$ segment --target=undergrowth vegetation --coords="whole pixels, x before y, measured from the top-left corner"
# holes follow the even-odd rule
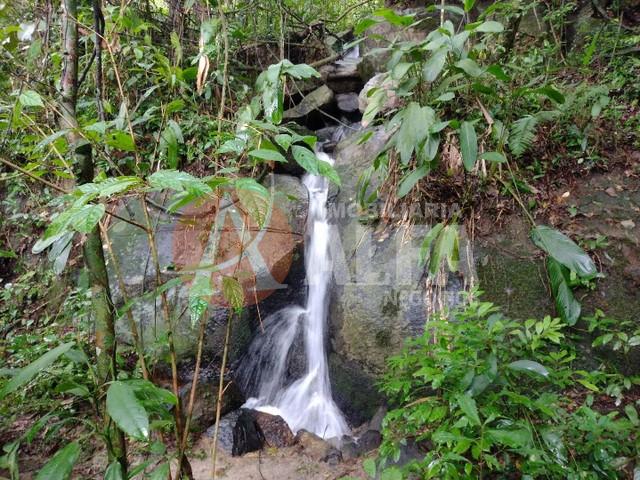
[[[623,376],[604,360],[586,368],[580,345],[588,335],[594,348],[606,347],[625,354],[640,344],[637,322],[614,320],[601,311],[585,313],[574,289],[593,288],[602,276],[590,255],[566,234],[545,225],[536,194],[557,176],[579,177],[592,170],[607,168],[638,146],[640,88],[637,27],[630,27],[628,1],[611,1],[581,30],[574,31],[580,2],[540,1],[432,2],[418,10],[401,10],[403,2],[280,0],[57,2],[28,0],[0,3],[0,196],[0,359],[0,466],[12,480],[20,479],[21,455],[36,450],[41,459],[36,479],[63,480],[96,451],[106,452],[103,478],[193,478],[188,458],[195,395],[212,297],[228,312],[226,329],[245,307],[243,282],[250,274],[239,269],[212,282],[213,265],[199,265],[195,273],[163,282],[151,210],[156,207],[171,215],[188,205],[231,200],[244,210],[243,226],[264,227],[273,198],[260,181],[278,169],[292,166],[342,186],[335,168],[315,155],[316,137],[283,116],[301,95],[298,85],[324,81],[318,70],[347,52],[380,25],[388,24],[394,33],[383,46],[365,54],[387,58],[381,82],[365,95],[363,144],[381,127],[390,136],[383,150],[362,173],[355,197],[363,209],[382,203],[381,221],[408,204],[436,201],[461,205],[451,217],[440,218],[423,240],[419,261],[433,277],[443,268],[458,270],[462,229],[490,196],[520,211],[530,224],[531,240],[545,259],[556,312],[540,320],[511,320],[472,293],[467,304],[448,314],[427,319],[424,336],[410,341],[403,353],[392,358],[382,388],[390,402],[379,459],[365,461],[364,471],[385,480],[404,478],[640,478],[638,400],[631,395],[639,378]],[[114,218],[138,229],[147,239],[155,282],[129,298],[124,287],[117,306],[110,289],[123,283],[112,248],[110,225]],[[179,384],[174,321],[166,291],[188,284],[188,318],[198,335],[192,382],[185,397]],[[142,300],[152,300],[168,330],[151,345],[141,343],[132,307]],[[219,421],[228,363],[224,346],[216,414]],[[122,204],[135,200],[141,204],[142,218],[122,218]],[[124,325],[131,342],[123,343],[116,335],[116,325]],[[171,195],[167,205],[153,206],[158,191]],[[168,381],[154,381],[158,366],[166,367]],[[395,465],[408,450],[414,457],[403,466]],[[408,31],[423,33],[420,40],[402,37]],[[522,24],[536,20],[535,35]],[[15,433],[11,428],[22,421],[28,425]]]
[[[629,388],[640,379],[623,377],[604,363],[590,373],[582,368],[584,360],[572,338],[575,334],[561,321],[548,316],[543,319],[520,321],[506,318],[494,304],[478,300],[474,291],[468,304],[445,317],[430,318],[422,337],[409,341],[404,351],[389,360],[389,369],[381,388],[389,397],[392,407],[384,421],[384,442],[380,450],[380,468],[400,459],[401,448],[412,447],[414,459],[403,468],[406,475],[410,472],[420,478],[510,478],[514,475],[523,478],[589,479],[631,477],[640,452],[638,404],[625,396]],[[614,409],[599,400],[615,388],[618,398]]]

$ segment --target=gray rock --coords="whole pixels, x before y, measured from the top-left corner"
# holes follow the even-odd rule
[[[388,410],[386,406],[380,406],[368,424],[368,430],[372,430],[382,432],[382,424]]]
[[[218,430],[218,436],[217,447],[229,455],[232,455],[233,447],[233,430],[239,417],[243,411],[239,409],[229,413],[221,418]],[[206,430],[205,435],[210,438],[214,438],[215,428],[215,424]]]
[[[379,447],[382,441],[382,436],[380,432],[375,430],[367,430],[364,434],[359,437],[357,441],[357,444],[359,455],[363,455],[369,452],[374,450]]]
[[[285,175],[270,175],[265,181],[273,193],[273,206],[267,227],[262,230],[253,229],[247,234],[241,271],[245,274],[247,291],[252,292],[254,280],[258,287],[258,301],[271,294],[285,295],[286,291],[297,291],[299,284],[288,288],[286,280],[290,269],[295,270],[295,262],[304,264],[299,249],[304,239],[308,198],[306,189],[297,178]],[[189,214],[170,215],[165,211],[172,194],[168,192],[160,192],[152,197],[153,204],[150,209],[151,221],[156,227],[156,242],[158,251],[162,283],[179,278],[180,268],[199,264],[210,237],[215,208],[202,206],[200,210],[191,210]],[[146,234],[140,229],[122,221],[115,221],[110,228],[110,236],[118,261],[129,300],[156,289],[156,276]],[[191,321],[188,309],[190,283],[179,282],[166,291],[174,326],[174,338],[179,360],[193,359],[197,346],[198,326]],[[165,349],[166,326],[160,299],[147,296],[136,302],[132,309],[139,333],[146,348]],[[219,290],[214,297],[214,302],[205,313],[208,317],[204,349],[205,358],[217,359],[222,352],[229,309],[223,305]],[[243,229],[234,222],[241,216],[234,205],[224,210],[225,228],[216,259],[220,274],[233,274],[237,260],[233,254]],[[246,308],[240,318],[234,318],[228,359],[232,362],[239,358],[250,341],[257,316],[252,308]],[[122,216],[140,223],[145,223],[139,199],[132,199],[117,212]],[[109,258],[108,265],[112,293],[117,306],[125,303],[113,268],[113,263]],[[117,331],[120,341],[132,343],[127,321],[118,321]],[[214,287],[219,285],[222,276],[214,275]],[[261,315],[272,313],[268,308],[261,308]]]
[[[301,102],[296,106],[285,111],[282,117],[286,120],[299,119],[320,108],[329,105],[334,99],[334,93],[328,86],[323,85],[305,96]]]
[[[337,449],[328,442],[313,433],[301,429],[296,435],[295,440],[296,443],[302,446],[304,453],[316,461],[325,461],[333,455]]]
[[[430,310],[436,305],[447,306],[457,302],[462,284],[455,275],[444,276],[436,289],[439,298],[426,301],[427,285],[425,271],[418,264],[421,243],[432,222],[430,218],[419,218],[413,226],[404,228],[376,225],[377,209],[370,212],[374,219],[373,224],[367,217],[367,212],[359,212],[354,197],[359,176],[368,168],[387,142],[390,134],[382,128],[376,128],[367,142],[358,145],[359,134],[343,140],[335,148],[335,167],[342,180],[342,186],[330,208],[334,242],[330,245],[334,266],[334,273],[329,310],[329,331],[333,353],[330,358],[332,388],[336,402],[355,425],[371,418],[382,401],[376,390],[375,383],[384,371],[388,357],[400,351],[407,337],[421,335]],[[372,189],[380,180],[374,175],[371,180]],[[463,243],[460,256],[467,254]],[[469,264],[465,258],[461,258],[461,265]]]
[[[345,93],[337,94],[336,97],[338,107],[341,111],[349,113],[354,112],[359,110],[359,98],[358,94],[352,92],[350,93]]]

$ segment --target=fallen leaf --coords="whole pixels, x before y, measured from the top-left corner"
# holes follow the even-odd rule
[[[620,222],[620,224],[626,229],[632,229],[635,227],[635,223],[631,220],[625,220]]]
[[[605,190],[605,191],[609,196],[613,197],[617,197],[618,195],[616,191],[613,187],[610,187]]]

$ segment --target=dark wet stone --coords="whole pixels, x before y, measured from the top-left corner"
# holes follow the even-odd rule
[[[368,430],[362,435],[358,438],[357,443],[357,448],[360,456],[361,455],[365,454],[379,447],[382,441],[382,436],[380,432],[375,430]]]
[[[233,429],[233,443],[232,456],[240,456],[246,453],[261,450],[265,442],[265,437],[256,419],[255,412],[250,410],[243,409]]]

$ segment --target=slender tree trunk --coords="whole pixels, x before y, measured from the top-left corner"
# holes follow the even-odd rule
[[[78,73],[78,30],[76,21],[77,15],[77,0],[62,0],[63,63],[60,106],[61,113],[60,124],[61,128],[68,129],[67,140],[73,153],[77,177],[80,184],[92,182],[94,174],[94,165],[91,146],[78,135],[78,125],[76,113]],[[92,307],[95,324],[95,340],[97,356],[97,368],[98,380],[102,385],[115,378],[116,372],[115,358],[116,354],[116,345],[114,323],[115,311],[111,296],[99,227],[97,225],[87,236],[83,249],[84,260],[89,276],[89,283],[92,293]],[[105,427],[111,430],[109,450],[111,456],[121,463],[124,473],[127,469],[126,448],[123,434],[111,425],[103,405],[101,409],[104,413]]]

